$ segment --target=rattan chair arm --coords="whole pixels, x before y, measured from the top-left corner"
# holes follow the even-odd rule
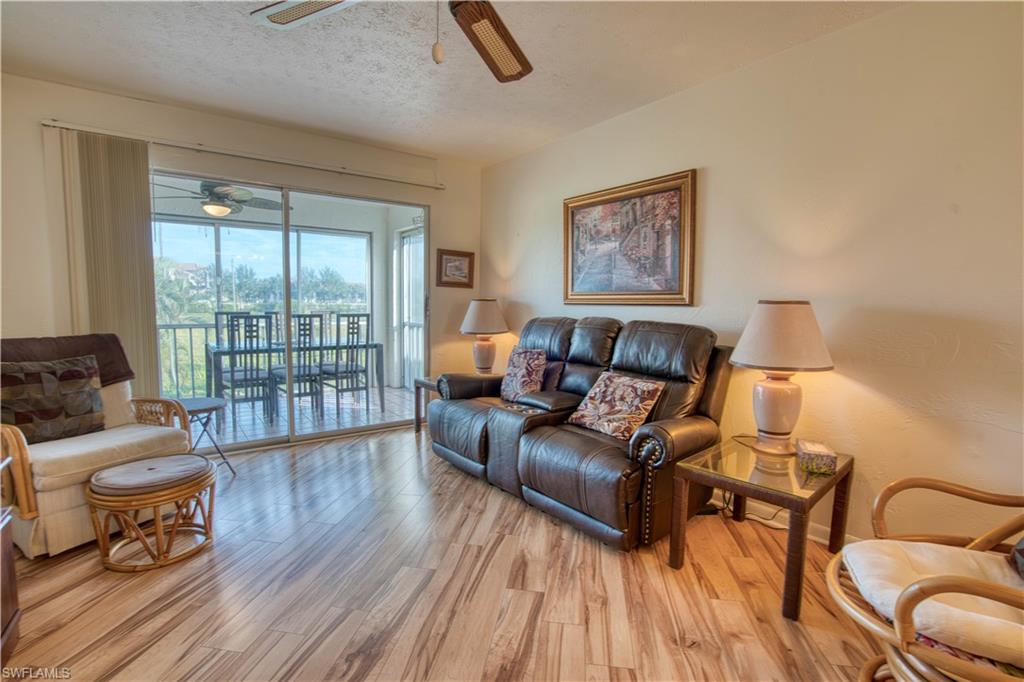
[[[1020,609],[1024,609],[1024,591],[1007,586],[966,576],[950,575],[926,577],[913,583],[904,589],[897,599],[894,611],[893,625],[902,651],[907,652],[908,646],[916,641],[917,630],[913,617],[914,610],[922,602],[937,595],[951,593],[971,595],[993,600]]]
[[[186,432],[190,451],[192,444],[192,436],[190,422],[187,411],[179,401],[171,399],[149,398],[133,398],[131,402],[137,423],[143,423],[178,428]]]
[[[872,513],[872,525],[876,538],[896,537],[890,535],[884,516],[886,506],[893,496],[900,492],[912,489],[928,489],[987,504],[1008,507],[1024,508],[1024,496],[988,492],[937,479],[918,477],[912,477],[893,482],[881,490],[875,500]],[[946,544],[969,545],[973,539],[948,536],[915,536],[924,539],[929,537],[930,541]],[[994,531],[990,531],[981,537],[987,538]],[[909,536],[902,539],[912,539],[914,536]],[[996,543],[1005,538],[999,538]]]
[[[0,438],[4,454],[12,459],[10,467],[4,471],[4,483],[10,485],[13,489],[13,495],[4,493],[4,503],[16,507],[21,518],[26,520],[38,517],[38,507],[32,479],[31,462],[29,447],[21,430],[15,426],[5,424],[0,426]]]

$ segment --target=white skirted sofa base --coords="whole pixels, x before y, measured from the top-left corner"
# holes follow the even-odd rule
[[[96,539],[84,493],[90,477],[98,470],[144,458],[191,452],[191,434],[187,413],[178,401],[159,399],[132,399],[128,380],[101,388],[105,419],[105,430],[78,436],[28,445],[19,429],[9,425],[0,426],[5,453],[13,459],[9,480],[4,481],[5,504],[11,504],[16,510],[12,523],[13,541],[30,560],[44,554],[52,556],[76,546]]]

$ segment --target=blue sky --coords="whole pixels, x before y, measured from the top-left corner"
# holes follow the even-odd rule
[[[302,267],[320,269],[326,266],[339,271],[348,283],[366,282],[368,258],[366,239],[345,235],[302,233]],[[271,276],[282,272],[281,233],[269,230],[221,227],[222,267],[226,270],[235,265],[245,264],[253,268],[258,276]],[[172,259],[180,263],[193,263],[201,265],[214,265],[214,227],[163,222],[154,224],[154,255]],[[295,255],[295,234],[292,238],[293,263]]]

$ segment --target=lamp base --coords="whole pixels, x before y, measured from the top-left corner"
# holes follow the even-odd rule
[[[757,441],[750,446],[759,452],[777,455],[794,455],[796,452],[795,446],[787,433],[784,437],[779,437],[762,433],[758,431]]]
[[[475,369],[477,374],[490,374],[493,367],[496,351],[496,345],[491,339],[491,335],[478,335],[473,345],[473,353]]]
[[[790,437],[798,419],[802,401],[802,391],[800,386],[790,381],[791,372],[775,372],[765,371],[765,378],[757,383],[754,388],[753,399],[754,414],[758,429],[758,436],[753,448],[766,453],[785,455],[795,454],[796,450]]]

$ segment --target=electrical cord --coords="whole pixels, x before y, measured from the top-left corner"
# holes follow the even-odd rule
[[[734,496],[732,492],[728,491],[723,491],[723,505],[721,506],[710,503],[708,504],[718,510],[719,514],[724,514],[726,512],[732,513],[733,509],[732,501]],[[769,523],[774,521],[783,510],[783,507],[778,507],[774,513],[768,517],[747,511],[744,518],[751,518],[767,525]],[[744,439],[753,439],[757,436],[750,434],[734,434],[731,439],[742,443]]]

